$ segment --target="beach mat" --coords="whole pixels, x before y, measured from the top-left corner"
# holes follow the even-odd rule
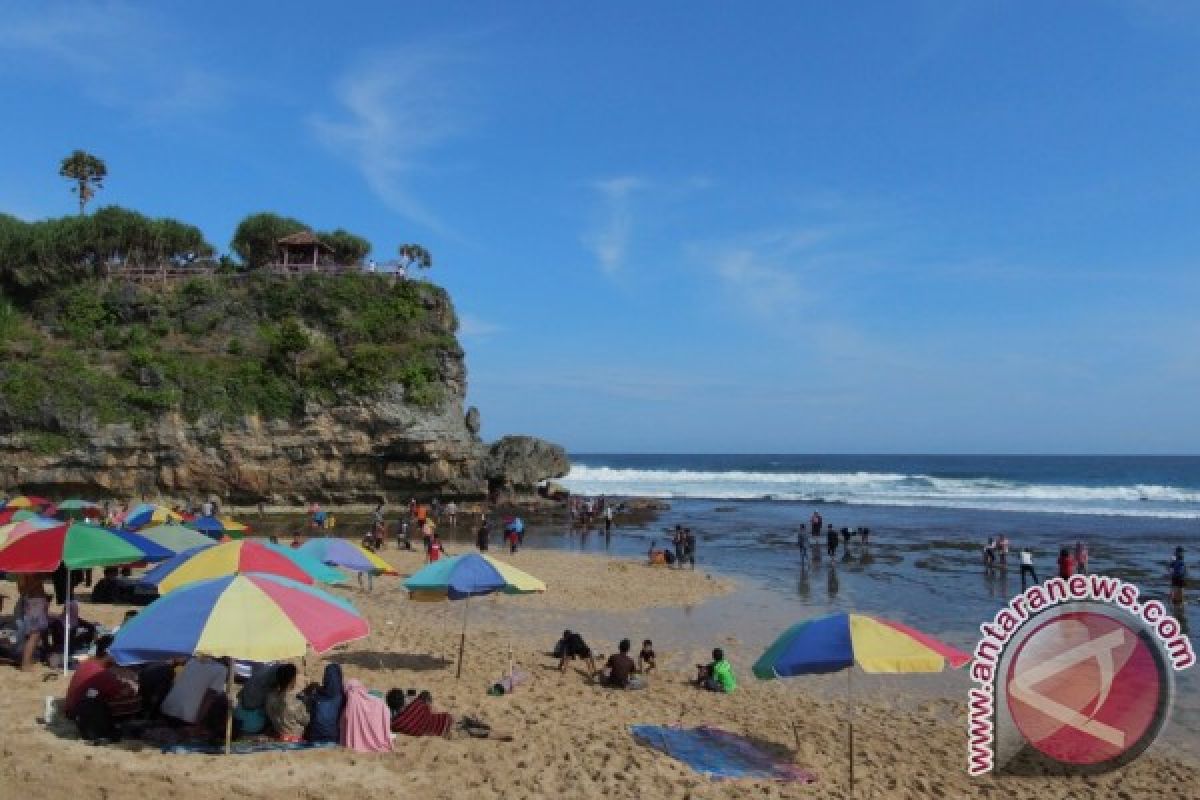
[[[635,739],[645,745],[661,751],[701,773],[715,778],[730,779],[765,779],[783,782],[816,783],[815,773],[779,759],[744,737],[718,728],[706,726],[688,729],[673,726],[633,725],[630,730]]]
[[[262,741],[234,742],[231,749],[231,754],[248,754],[268,752],[325,749],[338,747],[338,743],[326,742],[315,743],[301,742],[288,742],[272,740]],[[162,753],[167,754],[198,754],[221,755],[225,754],[225,749],[223,744],[216,745],[204,743],[181,743],[162,747]]]

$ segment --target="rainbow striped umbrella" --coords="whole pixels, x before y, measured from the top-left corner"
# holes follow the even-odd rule
[[[275,575],[255,573],[228,575],[192,583],[154,601],[120,629],[109,652],[121,664],[142,663],[192,655],[202,655],[263,662],[303,657],[310,646],[318,653],[370,635],[368,623],[350,603],[318,589]],[[231,750],[233,669],[227,670],[226,690],[230,700],[226,720],[226,754]]]
[[[397,574],[394,568],[384,559],[354,543],[341,538],[320,538],[310,540],[298,549],[308,553],[323,563],[358,572],[369,572],[377,575],[382,574],[393,575]]]
[[[470,597],[498,592],[513,594],[542,593],[547,589],[542,581],[509,565],[482,554],[471,553],[464,555],[441,559],[423,568],[404,581],[404,586],[410,593],[410,599],[422,601],[452,600],[465,599],[462,633],[460,637],[460,651],[456,678],[461,676],[465,647],[465,639]]]
[[[44,517],[36,516],[29,519],[11,522],[0,526],[0,544],[19,538],[29,533],[50,528],[62,526],[64,522]]]
[[[27,509],[49,505],[50,501],[45,498],[33,496],[17,496],[4,501],[3,508],[8,509]]]
[[[148,503],[141,503],[133,508],[125,517],[125,527],[134,529],[153,524],[158,524],[182,521],[182,516],[176,512],[164,506]]]
[[[851,709],[853,665],[857,664],[867,673],[925,673],[940,672],[948,665],[953,668],[961,667],[970,659],[969,655],[901,623],[856,613],[840,612],[796,624],[783,633],[752,666],[753,675],[762,680],[847,670],[847,706]],[[853,715],[848,712],[850,785],[854,783]]]
[[[61,563],[72,569],[79,569],[130,564],[145,560],[146,553],[104,528],[82,523],[60,523],[55,526],[30,531],[0,546],[0,571],[19,573],[53,572]]]
[[[368,636],[370,626],[350,603],[314,587],[273,574],[235,574],[194,582],[155,600],[120,629],[109,652],[123,665],[191,655],[204,655],[262,662],[302,657],[310,646],[320,654],[335,646]]]
[[[292,560],[258,542],[241,540],[187,550],[177,554],[143,575],[139,583],[156,587],[161,595],[165,595],[187,584],[233,574],[264,573],[285,577],[303,584],[312,584],[315,580]]]

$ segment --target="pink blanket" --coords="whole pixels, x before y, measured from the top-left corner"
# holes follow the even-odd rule
[[[388,708],[383,700],[371,695],[360,681],[352,679],[346,682],[346,701],[341,721],[341,745],[359,752],[391,752],[392,744],[389,729],[390,716]]]

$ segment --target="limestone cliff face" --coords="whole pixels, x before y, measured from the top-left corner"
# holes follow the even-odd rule
[[[272,420],[256,414],[229,421],[167,412],[143,424],[98,424],[87,419],[78,423],[71,448],[47,455],[28,430],[10,421],[0,426],[0,489],[52,496],[195,499],[214,494],[228,504],[292,504],[315,501],[333,505],[407,501],[408,497],[482,498],[491,487],[526,487],[540,479],[558,477],[569,468],[561,448],[531,439],[516,450],[505,444],[494,458],[479,436],[479,411],[465,408],[466,372],[462,350],[451,345],[437,355],[437,384],[440,400],[434,405],[405,402],[405,387],[394,383],[380,395],[365,400],[345,396],[326,404],[309,401],[301,414]],[[452,311],[439,308],[433,323],[452,337]]]

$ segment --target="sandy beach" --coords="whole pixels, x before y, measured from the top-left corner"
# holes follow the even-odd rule
[[[606,556],[528,549],[513,556],[495,554],[543,579],[550,589],[543,595],[473,599],[462,680],[454,679],[463,605],[410,603],[396,578],[376,579],[374,592],[339,588],[371,620],[371,637],[320,657],[309,656],[300,665],[305,679],[317,680],[327,660],[343,664],[346,674],[376,689],[413,688],[432,690],[437,708],[476,716],[516,734],[516,742],[398,738],[393,754],[366,755],[340,750],[231,756],[167,755],[137,741],[97,748],[79,741],[69,723],[48,728],[38,722],[46,695],[63,695],[67,682],[58,672],[4,669],[6,690],[0,697],[0,782],[5,797],[42,798],[178,797],[305,798],[396,795],[435,798],[717,798],[850,797],[846,774],[844,679],[838,676],[765,683],[751,677],[748,666],[759,653],[738,651],[738,631],[713,629],[684,647],[660,648],[661,671],[651,677],[648,691],[618,692],[590,685],[578,667],[560,675],[547,652],[566,619],[606,658],[616,643],[588,632],[602,616],[604,630],[623,625],[630,639],[670,638],[651,627],[656,609],[697,607],[714,598],[734,603],[746,589],[729,578],[704,571],[673,571]],[[968,777],[964,769],[965,739],[962,703],[908,692],[901,680],[873,680],[855,694],[857,797],[1192,798],[1200,769],[1157,748],[1122,771],[1095,777]],[[702,776],[667,756],[635,743],[626,726],[637,723],[719,726],[745,736],[818,775],[816,784],[806,786],[757,781],[717,782]],[[700,692],[688,685],[692,665],[713,645],[727,646],[740,680],[738,691],[728,696]],[[488,697],[485,690],[506,671],[510,650],[532,682],[505,697]],[[84,604],[84,617],[108,624],[117,623],[126,607]],[[403,577],[421,566],[420,554],[385,550]],[[0,590],[14,595],[8,582]]]

